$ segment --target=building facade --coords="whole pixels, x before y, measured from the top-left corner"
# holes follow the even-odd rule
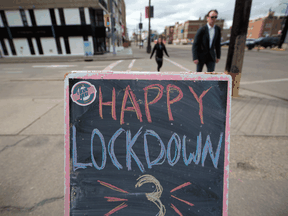
[[[166,26],[165,29],[166,41],[169,45],[170,44],[174,41],[173,40],[174,26]]]
[[[124,0],[120,0],[122,4],[121,3],[122,7],[121,15],[122,17],[122,36],[124,40],[128,40],[128,33],[126,23],[126,6]]]
[[[223,29],[221,32],[221,41],[225,41],[230,40],[231,35],[231,31],[232,27],[228,28],[230,29]]]
[[[282,29],[283,29],[285,17],[283,16],[274,16],[274,12],[273,11],[269,11],[267,16],[265,17],[260,18],[252,20],[249,21],[249,24],[247,32],[247,38],[256,39],[260,37],[273,36],[277,36]]]
[[[173,37],[173,42],[174,44],[179,42],[178,37],[179,22],[176,22],[174,26]]]
[[[201,20],[201,18],[198,19],[200,20],[190,20],[186,21],[182,24],[180,24],[177,22],[174,27],[173,42],[174,43],[176,44],[187,43],[187,42],[192,40],[193,41],[198,29],[207,24],[207,19]],[[224,19],[218,19],[217,21],[216,19],[215,25],[218,25],[221,29],[222,31],[224,24]]]
[[[108,13],[108,0],[104,0],[94,1],[84,0],[80,2],[75,0],[62,0],[59,2],[50,0],[42,1],[31,0],[13,1],[0,0],[0,47],[3,56],[11,57],[14,56],[32,56],[79,55],[84,55],[84,42],[89,41],[91,45],[92,54],[102,54],[107,51],[106,34],[104,23],[104,15]],[[118,27],[121,32],[119,26],[123,21],[122,17],[118,22]],[[124,0],[114,0],[117,1],[124,2]],[[114,12],[118,15],[119,10]]]

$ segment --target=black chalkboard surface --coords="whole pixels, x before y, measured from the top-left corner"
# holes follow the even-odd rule
[[[142,74],[113,73],[107,74],[100,73],[84,74],[69,74],[65,81],[65,122],[66,126],[65,139],[65,215],[124,215],[150,216],[179,215],[227,215],[228,205],[228,167],[230,120],[230,104],[231,78],[225,75],[161,74],[150,73]]]

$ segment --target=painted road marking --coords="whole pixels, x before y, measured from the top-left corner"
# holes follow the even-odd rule
[[[36,68],[46,68],[44,67],[48,68],[52,68],[67,67],[74,67],[78,65],[34,65],[31,67]]]
[[[131,67],[132,68],[134,63],[136,60],[137,59],[133,59],[131,63],[129,64],[127,72],[131,71]]]
[[[7,71],[4,73],[11,74],[16,74],[23,73],[23,71]]]
[[[185,71],[190,71],[190,70],[179,64],[167,58],[163,58],[166,60],[179,67],[182,69],[187,70]]]
[[[18,70],[16,71],[21,70],[24,68],[2,68],[3,71],[14,70]]]
[[[103,71],[104,72],[111,70],[113,69],[111,68],[113,68],[118,64],[122,62],[124,60],[120,60],[118,61],[113,63],[106,67]]]
[[[99,67],[103,67],[103,68],[107,66],[105,65],[99,65],[101,66],[97,65],[99,66],[86,66],[83,68],[92,68]]]
[[[252,81],[248,82],[250,81],[246,82],[241,82],[239,83],[243,85],[250,84],[265,83],[273,82],[277,82],[288,81],[288,78],[285,78],[281,79],[274,79],[264,80]]]

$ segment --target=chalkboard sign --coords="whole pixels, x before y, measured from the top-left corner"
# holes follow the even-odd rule
[[[65,80],[65,215],[101,215],[106,216],[121,215],[126,216],[135,215],[140,216],[189,215],[228,215],[228,186],[230,127],[231,81],[230,76],[223,74],[218,75],[182,73],[160,73],[150,72],[128,73],[122,72],[106,73],[97,72],[70,73]]]

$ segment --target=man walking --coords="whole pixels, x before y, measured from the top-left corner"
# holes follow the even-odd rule
[[[220,44],[221,36],[221,28],[215,24],[218,15],[218,11],[216,10],[210,10],[207,15],[207,25],[206,25],[202,27],[198,30],[194,39],[194,41],[192,49],[193,60],[194,62],[197,66],[197,72],[202,72],[202,70],[205,63],[206,65],[208,73],[209,72],[213,72],[215,69],[215,63],[218,63],[220,59],[221,53],[221,48]],[[216,51],[216,57],[215,54],[215,49]]]

